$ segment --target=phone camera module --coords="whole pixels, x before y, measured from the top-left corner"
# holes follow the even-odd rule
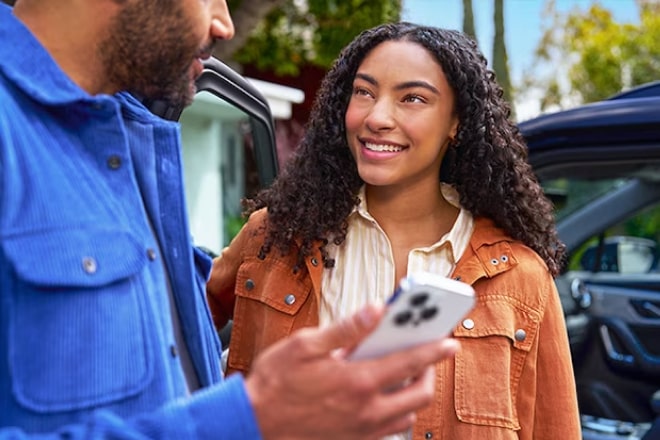
[[[409,323],[412,318],[413,318],[413,314],[411,310],[405,310],[398,313],[394,316],[394,323],[398,326],[403,326]]]
[[[424,292],[413,295],[410,299],[410,304],[414,307],[419,307],[424,305],[428,299],[429,298],[429,294],[425,292]]]
[[[438,307],[433,306],[433,307],[423,309],[421,313],[421,319],[424,320],[429,320],[431,319],[439,313],[439,311]]]
[[[399,312],[394,319],[397,326],[403,326],[408,325],[415,327],[426,321],[432,320],[440,311],[438,305],[428,304],[430,296],[429,292],[419,292],[409,298],[409,309]]]

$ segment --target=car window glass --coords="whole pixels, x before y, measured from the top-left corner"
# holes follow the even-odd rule
[[[660,204],[642,207],[637,212],[616,224],[609,226],[605,231],[594,231],[594,235],[570,254],[566,269],[570,270],[600,272],[613,272],[625,274],[657,272],[660,237]],[[581,208],[613,191],[635,178],[627,176],[599,176],[595,165],[587,171],[576,172],[573,168],[556,169],[552,175],[546,175],[545,179],[541,178],[541,183],[546,194],[554,204],[556,220],[560,222]],[[581,177],[566,177],[573,174]]]
[[[195,244],[203,247],[217,254],[229,243],[243,224],[241,200],[245,197],[253,195],[259,185],[254,154],[254,146],[249,116],[235,106],[208,92],[201,92],[196,95],[194,102],[183,111],[180,118],[183,149],[184,179],[191,232]]]
[[[590,240],[572,255],[569,268],[577,270],[587,270],[601,272],[615,272],[625,274],[638,274],[658,272],[658,260],[660,236],[660,205],[654,205],[638,213],[624,221],[609,228],[601,235]]]
[[[612,226],[602,233],[592,237],[569,256],[568,270],[598,272],[610,272],[624,274],[644,274],[660,272],[658,262],[660,254],[660,204],[656,204],[641,211],[621,222]]]
[[[562,177],[542,181],[542,185],[546,194],[554,204],[556,220],[559,221],[588,203],[601,197],[611,191],[624,184],[629,179],[623,178],[597,179],[584,179],[566,178]]]

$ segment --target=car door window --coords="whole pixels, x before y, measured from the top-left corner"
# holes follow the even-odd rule
[[[596,272],[612,272],[624,275],[658,273],[658,245],[660,238],[660,206],[656,204],[637,213],[631,217],[609,228],[601,234],[593,237],[572,255],[569,264],[569,269]]]
[[[578,209],[624,184],[628,180],[624,178],[582,179],[578,177],[560,177],[542,181],[542,185],[546,194],[551,200],[555,207],[555,217],[558,222],[570,215]]]
[[[598,272],[612,272],[626,274],[658,272],[658,244],[660,240],[660,205],[656,203],[650,206],[645,206],[624,220],[608,226],[605,230],[597,231],[583,244],[570,253],[567,270]],[[546,193],[554,203],[556,218],[559,222],[598,199],[617,190],[631,180],[627,178],[581,179],[577,178],[558,178],[546,180],[542,183]]]

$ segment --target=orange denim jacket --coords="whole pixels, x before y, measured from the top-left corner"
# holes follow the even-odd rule
[[[572,440],[581,438],[575,385],[565,323],[555,284],[544,263],[534,251],[509,237],[488,219],[476,217],[474,232],[469,245],[456,267],[452,276],[472,285],[476,291],[477,305],[453,331],[453,336],[460,341],[462,348],[453,360],[437,364],[436,397],[433,404],[419,413],[413,432],[413,439],[540,440]],[[241,232],[214,262],[211,277],[207,287],[207,296],[216,326],[220,329],[229,319],[234,318],[228,361],[228,371],[247,373],[255,356],[266,347],[302,327],[317,325],[323,266],[318,252],[306,259],[306,269],[294,273],[295,253],[283,255],[275,248],[262,259],[259,252],[266,226],[266,212],[262,210],[253,214]]]

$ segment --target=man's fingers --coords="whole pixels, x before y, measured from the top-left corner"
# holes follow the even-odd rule
[[[338,348],[351,348],[356,345],[375,329],[383,315],[384,308],[379,306],[369,305],[350,317],[337,322],[331,325],[319,332],[307,333],[309,339],[305,341],[305,352],[309,357],[324,356]]]
[[[415,420],[414,416],[415,412],[426,407],[432,403],[434,396],[436,371],[434,367],[427,367],[421,375],[415,378],[404,386],[381,395],[380,399],[374,405],[376,410],[381,416],[384,424],[378,435],[383,436],[404,431],[410,428]]]
[[[386,424],[382,426],[379,430],[374,433],[372,437],[375,439],[381,439],[384,437],[389,435],[400,434],[407,431],[411,429],[416,420],[416,415],[413,411],[402,416],[398,415],[394,418],[388,420]]]
[[[432,403],[435,379],[435,367],[428,367],[420,376],[410,381],[406,385],[394,390],[383,392],[370,403],[370,414],[378,417],[366,422],[366,432],[372,433],[376,439],[406,431],[411,428],[417,418],[414,413]]]

